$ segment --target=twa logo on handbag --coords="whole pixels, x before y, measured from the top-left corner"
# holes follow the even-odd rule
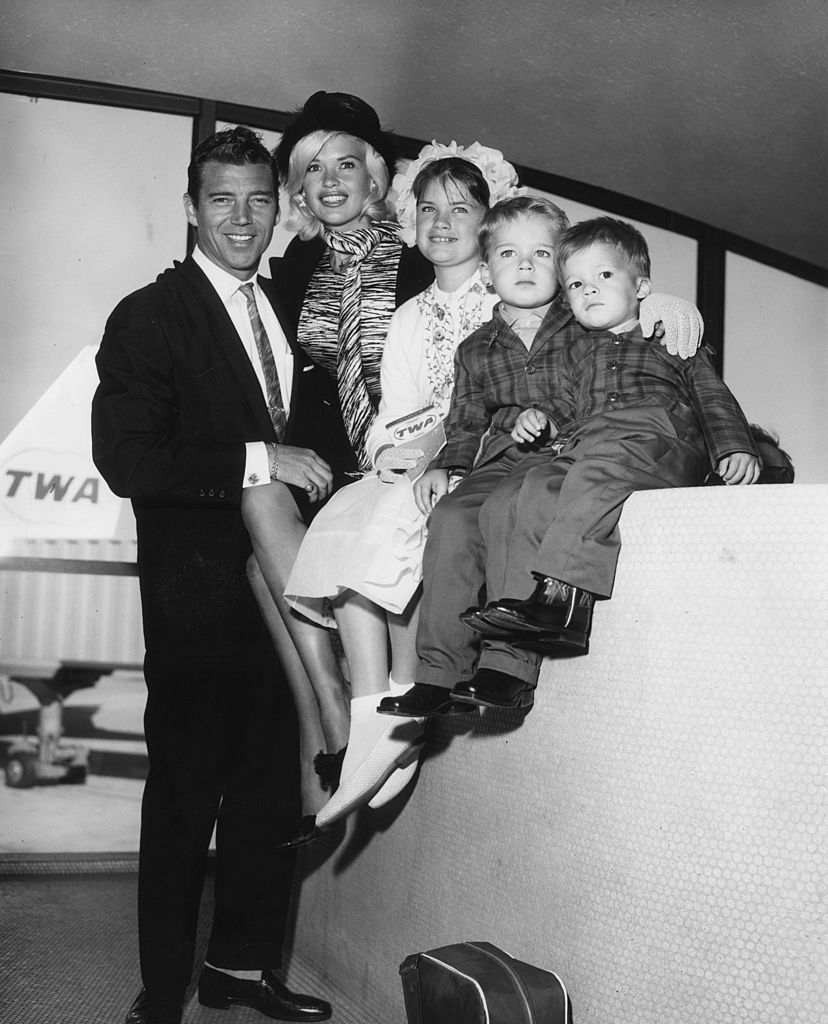
[[[439,418],[432,406],[394,421],[389,424],[395,444],[410,440],[426,433],[437,424]]]
[[[417,452],[417,463],[406,471],[412,481],[416,480],[425,470],[433,459],[446,444],[445,427],[438,411],[432,404],[423,408],[387,423],[387,428],[395,448],[413,450]]]
[[[400,966],[408,1024],[571,1024],[570,1003],[564,984],[556,974],[517,960],[494,945],[484,942],[460,942],[409,956]]]

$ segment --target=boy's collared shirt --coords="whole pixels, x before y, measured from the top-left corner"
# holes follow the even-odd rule
[[[567,346],[585,333],[575,319],[560,292],[551,303],[529,350],[496,309],[491,320],[479,328],[460,344],[455,355],[455,384],[446,424],[447,444],[430,467],[470,471],[486,434],[478,462],[486,462],[512,444],[510,433],[520,412],[531,407],[540,408],[556,425],[570,420],[575,416],[572,392],[562,373],[561,357]]]

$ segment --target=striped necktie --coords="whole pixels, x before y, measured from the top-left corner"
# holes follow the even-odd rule
[[[283,442],[286,434],[286,418],[279,380],[271,345],[258,311],[252,282],[248,282],[237,289],[246,297],[247,309],[263,371],[269,412],[276,436],[278,442]]]

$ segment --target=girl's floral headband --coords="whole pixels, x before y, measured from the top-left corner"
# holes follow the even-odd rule
[[[467,147],[460,146],[454,141],[447,145],[433,141],[421,150],[416,159],[410,161],[405,170],[394,175],[392,189],[395,194],[395,206],[400,229],[400,237],[409,247],[414,246],[416,238],[415,220],[416,212],[416,199],[412,191],[413,182],[421,169],[433,161],[449,157],[457,157],[472,163],[480,169],[488,185],[490,193],[490,206],[503,199],[518,194],[518,178],[514,166],[504,159],[500,151],[483,146],[476,142]]]

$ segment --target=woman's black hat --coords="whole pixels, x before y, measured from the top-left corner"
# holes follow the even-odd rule
[[[389,179],[393,176],[398,153],[396,141],[391,133],[382,130],[377,113],[369,104],[354,95],[343,93],[330,93],[320,90],[311,96],[285,129],[274,153],[277,166],[282,183],[287,180],[290,156],[296,144],[307,135],[317,130],[341,132],[361,139],[372,146],[380,155],[388,167]]]

